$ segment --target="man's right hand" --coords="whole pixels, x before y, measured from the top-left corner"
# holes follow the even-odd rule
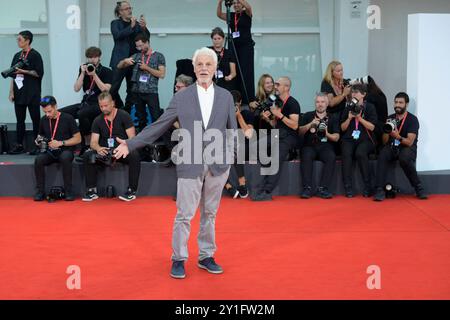
[[[311,120],[310,127],[315,124],[317,127],[320,123],[320,120],[318,118],[314,118],[314,119],[312,122]]]
[[[97,151],[98,154],[102,156],[106,156],[108,154],[109,148],[104,147],[100,147]]]
[[[87,65],[83,64],[80,66],[81,72],[82,73],[86,73],[87,71]]]
[[[134,28],[136,25],[137,21],[136,17],[132,17],[131,20],[131,28]]]
[[[351,120],[354,118],[356,118],[356,117],[350,110],[348,114],[348,119]]]
[[[346,97],[351,93],[351,88],[353,87],[349,86],[345,86],[347,87],[344,87],[343,91],[343,95]]]
[[[14,102],[15,97],[14,96],[14,92],[10,92],[9,95],[9,100],[10,102]]]
[[[135,64],[135,60],[132,58],[128,58],[124,60],[126,65],[127,66],[131,66]]]

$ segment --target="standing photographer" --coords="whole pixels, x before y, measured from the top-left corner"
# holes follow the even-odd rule
[[[415,163],[417,155],[417,147],[419,127],[419,122],[416,116],[407,111],[409,101],[409,97],[405,92],[400,92],[395,96],[394,105],[395,114],[388,116],[388,121],[384,128],[383,141],[384,146],[381,150],[378,158],[376,184],[377,189],[374,199],[376,201],[383,201],[385,198],[385,191],[383,188],[385,182],[388,165],[398,159],[401,167],[411,184],[415,189],[417,198],[424,200],[428,199],[417,173]]]
[[[359,166],[364,183],[363,196],[368,198],[371,194],[371,189],[369,167],[369,154],[375,151],[375,144],[372,136],[377,120],[375,108],[372,104],[365,102],[365,98],[367,94],[367,86],[363,84],[357,84],[352,86],[352,101],[348,103],[341,116],[342,144],[341,142],[343,169],[343,179],[346,197],[353,198],[352,175],[353,156],[355,156]]]
[[[45,198],[45,167],[53,163],[57,162],[61,163],[62,168],[65,192],[65,201],[74,201],[74,196],[72,192],[72,163],[74,156],[73,151],[73,147],[81,142],[81,136],[75,121],[71,115],[66,113],[62,113],[57,110],[57,103],[54,97],[50,96],[46,96],[39,102],[45,115],[40,122],[39,134],[35,142],[40,148],[40,152],[35,159],[34,167],[36,180],[37,191],[34,198],[35,201],[43,201]]]
[[[328,199],[332,198],[332,194],[329,190],[335,168],[336,156],[334,148],[331,142],[337,142],[340,137],[339,119],[327,112],[329,101],[327,93],[317,93],[315,100],[315,111],[305,113],[302,118],[299,130],[300,135],[304,135],[304,143],[301,154],[301,170],[303,185],[303,190],[301,194],[301,198],[308,199],[312,197],[312,187],[313,161],[317,159],[324,163],[320,185],[317,191],[317,195],[324,199]]]
[[[91,151],[86,152],[84,156],[86,183],[87,190],[82,200],[85,201],[92,201],[98,199],[97,190],[97,171],[99,167],[111,165],[114,160],[112,156],[112,150],[119,145],[115,138],[128,139],[135,137],[135,130],[132,119],[128,113],[123,110],[117,109],[110,93],[104,92],[99,95],[98,100],[102,114],[95,119],[92,126]],[[129,185],[125,193],[118,197],[124,201],[131,201],[136,199],[136,192],[138,187],[141,164],[138,151],[132,151],[129,156],[118,161],[129,165]]]
[[[33,34],[29,31],[23,31],[18,34],[17,41],[18,45],[21,51],[15,54],[10,67],[16,69],[9,72],[1,74],[5,77],[11,77],[12,79],[10,86],[9,96],[9,100],[14,103],[17,126],[17,136],[16,143],[9,154],[20,154],[25,152],[23,145],[26,129],[25,124],[27,107],[33,124],[33,135],[34,139],[37,137],[39,129],[40,113],[39,105],[41,94],[42,79],[44,74],[44,70],[42,58],[38,51],[30,47],[33,41]],[[29,154],[36,154],[34,152]]]
[[[61,112],[68,113],[76,119],[79,119],[79,126],[81,134],[84,140],[84,145],[81,151],[80,157],[88,147],[90,143],[90,138],[92,123],[95,118],[101,113],[98,103],[98,97],[101,92],[110,90],[113,76],[112,70],[106,67],[102,66],[100,62],[102,53],[99,47],[91,47],[86,50],[85,54],[87,61],[87,63],[80,65],[78,77],[74,85],[75,92],[79,92],[83,88],[84,95],[81,103],[65,107],[60,110]]]
[[[254,81],[254,42],[251,35],[252,17],[252,8],[246,0],[225,0],[225,5],[229,7],[233,3],[234,12],[230,13],[230,21],[227,21],[227,13],[222,11],[222,4],[224,0],[219,0],[217,8],[217,16],[228,23],[232,33],[232,40],[228,39],[229,42],[234,41],[235,53],[242,72],[242,77],[238,72],[239,86],[240,86],[239,91],[243,93],[243,104],[249,104],[249,102],[254,101],[255,86]],[[230,49],[234,50],[232,45],[228,45]]]
[[[235,58],[232,51],[224,48],[225,35],[222,29],[217,27],[212,30],[211,37],[213,44],[210,48],[214,50],[217,55],[218,59],[218,64],[215,76],[215,81],[217,85],[222,87],[230,91],[236,89],[236,85],[235,80],[237,74],[236,71],[236,65]]]
[[[329,95],[329,100],[328,113],[336,113],[340,117],[345,108],[347,98],[351,92],[351,86],[344,83],[343,66],[341,62],[337,61],[333,61],[329,63],[321,85],[321,92],[325,92]]]

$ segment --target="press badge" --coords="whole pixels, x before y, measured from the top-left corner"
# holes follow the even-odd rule
[[[395,141],[394,139],[394,146],[396,147],[400,146],[401,142],[400,141],[396,139]]]
[[[114,148],[114,142],[115,144],[114,138],[109,138],[107,141],[108,144],[108,148]]]
[[[320,141],[323,143],[324,143],[328,142],[328,138],[326,137],[322,138]]]
[[[239,38],[240,36],[240,32],[238,31],[236,31],[232,33],[232,37],[235,38]]]
[[[223,78],[224,76],[223,72],[221,70],[217,70],[216,73],[216,78],[219,79]]]
[[[149,76],[147,75],[141,75],[139,79],[140,82],[147,83],[149,79]]]
[[[358,130],[354,130],[352,134],[352,136],[354,140],[358,140],[360,137],[360,133],[362,133]]]
[[[19,90],[23,87],[24,75],[22,74],[17,74],[15,80],[15,84],[16,82],[17,87]]]

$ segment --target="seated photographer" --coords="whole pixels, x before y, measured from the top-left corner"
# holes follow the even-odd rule
[[[263,74],[259,79],[256,94],[256,100],[249,103],[250,111],[254,112],[255,118],[255,130],[257,131],[260,129],[266,129],[270,130],[271,128],[270,124],[263,120],[262,116],[262,112],[260,107],[263,103],[267,101],[267,100],[271,94],[275,94],[274,80],[272,76],[268,74]]]
[[[399,160],[400,165],[411,184],[415,189],[417,197],[422,200],[427,199],[427,197],[416,170],[415,162],[417,154],[417,147],[419,127],[419,122],[416,116],[407,111],[409,101],[409,97],[405,92],[400,92],[395,97],[394,104],[395,114],[390,115],[384,128],[383,141],[384,147],[382,148],[378,157],[377,167],[376,184],[377,189],[374,198],[375,201],[383,201],[385,198],[385,192],[384,188],[387,170],[389,163]]]
[[[269,123],[274,128],[279,130],[279,156],[278,160],[280,165],[278,172],[274,175],[266,175],[259,189],[252,199],[254,201],[272,201],[272,193],[278,183],[281,174],[282,166],[282,162],[286,160],[290,150],[296,147],[298,138],[298,133],[299,115],[301,111],[300,105],[297,100],[290,95],[291,81],[288,77],[281,77],[275,84],[276,92],[278,96],[277,100],[281,100],[279,108],[276,101],[269,111],[263,111],[263,119]]]
[[[337,142],[340,137],[339,119],[327,112],[329,100],[327,93],[317,93],[315,100],[315,111],[305,113],[302,118],[299,130],[300,135],[304,135],[304,144],[301,153],[301,170],[303,185],[303,190],[301,194],[301,198],[308,199],[312,197],[312,189],[313,161],[317,159],[324,163],[320,185],[317,191],[317,195],[324,199],[329,199],[333,196],[329,189],[335,168],[336,156],[334,148],[331,142]]]
[[[57,109],[57,103],[54,97],[50,96],[42,98],[40,104],[45,115],[40,121],[39,133],[35,142],[39,149],[39,153],[35,160],[34,166],[37,191],[34,198],[35,201],[43,201],[45,198],[45,167],[53,163],[58,162],[62,164],[62,169],[65,192],[65,201],[74,201],[74,196],[72,192],[72,163],[74,156],[72,148],[81,142],[81,137],[79,130],[75,121],[71,115],[59,112]]]
[[[245,138],[245,160],[248,161],[249,151],[249,139],[251,139],[254,133],[253,127],[254,117],[252,112],[248,110],[241,110],[242,101],[242,97],[239,91],[233,90],[231,92],[236,108],[236,114],[237,124],[238,128],[242,130]],[[224,188],[233,199],[235,199],[239,196],[241,198],[248,198],[248,190],[246,185],[246,181],[244,169],[244,164],[237,163],[237,158],[235,158],[235,162],[234,167],[237,173],[239,186],[234,188],[229,178]]]
[[[82,200],[85,201],[92,201],[98,199],[96,184],[97,184],[97,173],[98,167],[111,166],[116,160],[112,154],[112,150],[119,145],[116,138],[127,139],[131,138],[135,136],[135,129],[131,117],[126,111],[115,108],[115,104],[110,93],[104,92],[99,95],[98,100],[102,114],[95,119],[92,126],[91,149],[84,154],[85,173],[87,190]],[[138,186],[141,165],[138,151],[132,151],[127,158],[123,158],[118,161],[129,165],[129,185],[125,193],[118,197],[124,201],[131,201],[136,199],[136,193]]]
[[[102,66],[100,62],[102,53],[100,49],[96,47],[91,47],[86,50],[85,55],[87,59],[86,63],[81,65],[79,69],[79,74],[74,86],[74,91],[78,92],[83,88],[84,95],[81,103],[75,104],[61,109],[60,111],[72,115],[75,119],[79,119],[79,126],[81,134],[84,140],[84,145],[80,154],[80,157],[88,147],[90,142],[91,127],[93,121],[101,112],[99,107],[97,98],[101,92],[110,90],[113,77],[112,69]]]
[[[343,169],[342,168],[345,193],[346,197],[353,198],[352,176],[353,156],[357,160],[364,184],[363,197],[370,197],[372,192],[371,188],[369,166],[369,154],[375,151],[375,144],[372,136],[377,120],[377,116],[375,108],[372,104],[366,102],[365,98],[367,94],[367,86],[363,84],[356,84],[352,86],[352,100],[348,103],[341,116],[341,123],[342,137],[341,141]]]

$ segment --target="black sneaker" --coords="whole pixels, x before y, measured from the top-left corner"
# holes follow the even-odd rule
[[[186,277],[184,265],[184,261],[173,261],[171,269],[171,274],[170,272],[171,277],[175,278],[176,279],[183,279]]]
[[[333,198],[333,194],[330,192],[329,191],[327,187],[319,187],[317,191],[317,196],[323,199],[329,199]]]
[[[302,193],[300,194],[300,198],[305,199],[310,199],[312,196],[312,188],[309,186],[304,186],[303,189]]]
[[[86,202],[90,202],[99,198],[96,191],[93,189],[89,189],[85,194],[82,199],[82,201]]]
[[[9,152],[10,155],[16,155],[25,153],[25,151],[23,145],[19,144],[16,144]]]
[[[249,195],[248,190],[246,186],[247,185],[242,185],[237,188],[237,189],[239,193],[239,197],[243,199],[248,197]]]
[[[119,196],[119,199],[125,201],[129,202],[135,200],[136,198],[136,191],[129,187],[125,193],[125,194]]]
[[[363,191],[363,196],[364,198],[368,198],[372,196],[373,195],[371,187],[367,185],[365,185]]]
[[[354,194],[353,195],[353,190],[351,185],[346,185],[344,186],[345,192],[345,196],[348,198],[353,198]]]
[[[376,190],[376,192],[373,200],[379,202],[383,201],[384,199],[385,201],[386,193],[385,195],[385,190],[383,188],[379,187]]]
[[[416,193],[416,197],[421,200],[425,200],[429,198],[428,197],[424,190],[425,189],[421,186],[423,185],[418,185],[415,189]]]
[[[37,191],[34,197],[34,201],[40,202],[45,200],[46,199],[45,194],[44,192],[38,191]]]
[[[216,274],[220,274],[224,272],[223,271],[222,267],[215,263],[214,258],[210,257],[211,258],[206,258],[198,262],[198,267],[202,269],[206,270],[210,273]]]
[[[74,201],[75,199],[75,197],[72,192],[67,192],[66,190],[65,197],[65,201]]]
[[[236,188],[235,189],[232,185],[230,188],[226,189],[227,194],[234,199],[235,199],[239,196],[239,192]]]
[[[273,200],[272,195],[271,193],[268,193],[264,191],[261,192],[256,194],[252,197],[252,201],[259,202],[267,201],[271,201]]]

